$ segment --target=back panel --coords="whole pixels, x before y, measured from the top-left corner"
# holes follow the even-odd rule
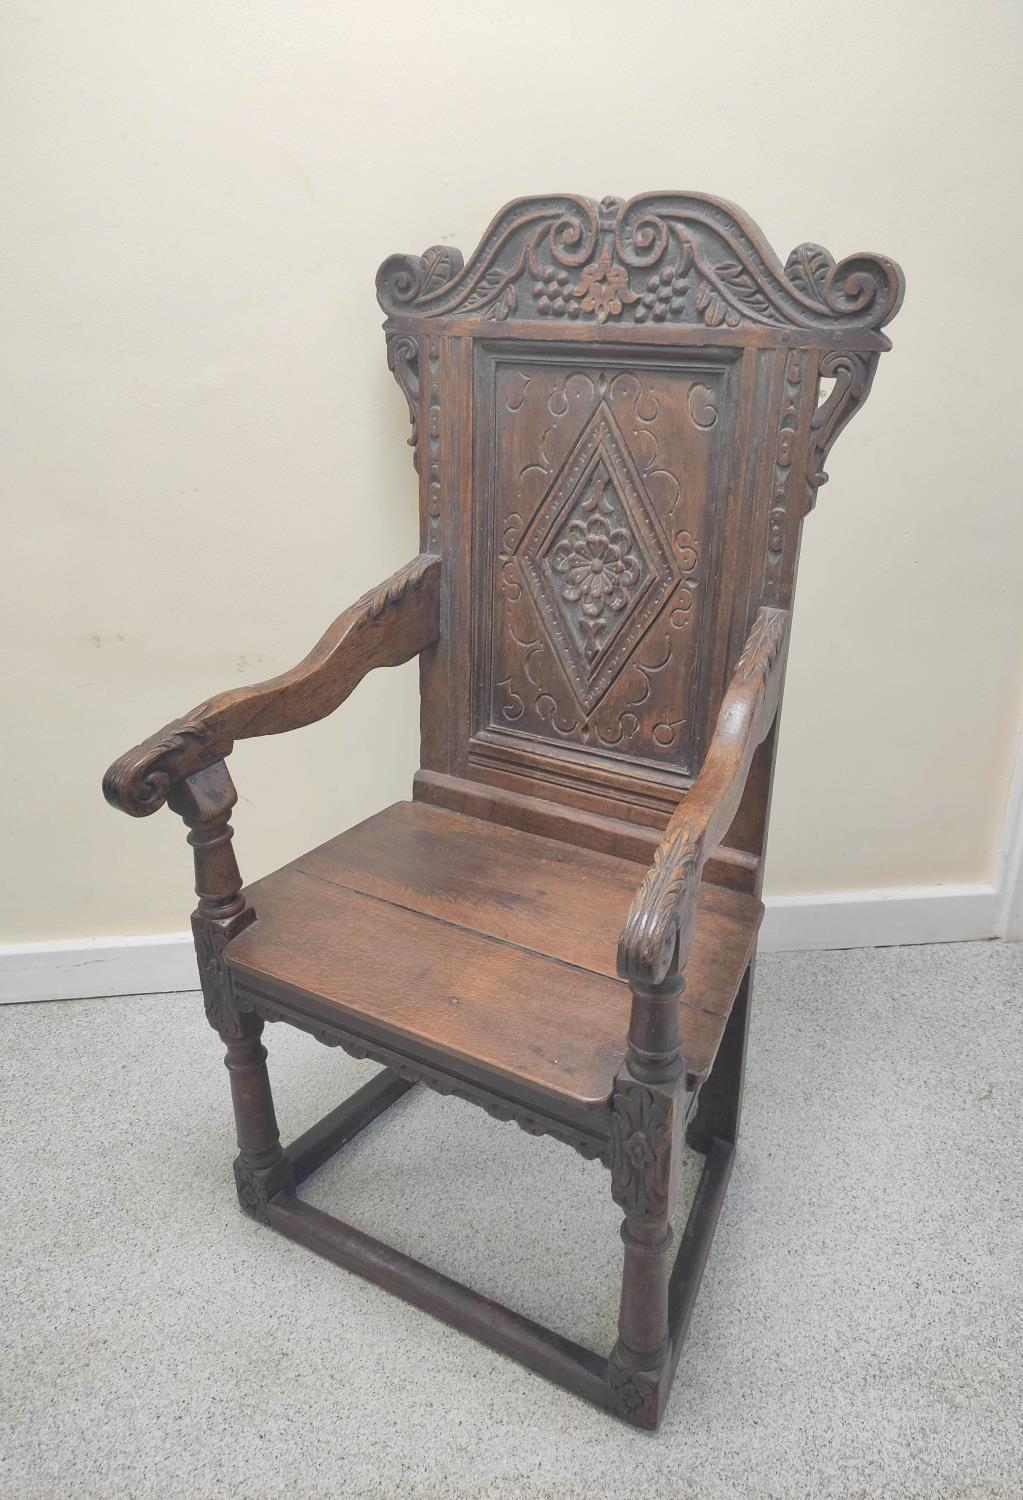
[[[476,346],[474,522],[476,592],[473,640],[475,693],[471,760],[540,775],[552,786],[571,782],[596,757],[629,774],[671,770],[688,776],[697,765],[706,699],[708,621],[731,592],[721,566],[738,408],[738,361],[734,351],[710,357],[697,351],[596,350],[487,341]]]
[[[728,205],[695,195],[658,195],[639,200],[525,199],[499,214],[466,268],[448,247],[384,262],[377,290],[387,313],[389,360],[408,397],[421,484],[423,549],[444,554],[444,639],[423,662],[423,763],[433,799],[460,805],[470,785],[483,809],[510,797],[661,827],[700,767],[728,677],[761,603],[789,604],[801,521],[820,482],[822,455],[867,390],[884,337],[876,330],[896,309],[902,285],[890,263],[862,256],[839,267],[817,246],[799,247],[784,272],[749,221]],[[834,375],[835,389],[823,405],[816,404],[820,376]]]

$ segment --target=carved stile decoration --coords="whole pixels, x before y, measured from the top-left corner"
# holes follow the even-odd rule
[[[235,1183],[244,1212],[522,1361],[638,1428],[660,1423],[731,1169],[738,1125],[776,735],[800,532],[837,436],[866,399],[904,289],[898,267],[879,255],[835,259],[815,243],[800,245],[782,265],[750,219],[728,203],[698,194],[652,193],[628,201],[555,195],[516,200],[498,214],[469,260],[447,245],[386,259],[377,276],[388,363],[407,405],[420,497],[420,555],[342,614],[299,666],[266,682],[215,696],[119,758],[103,782],[108,801],[137,818],[168,804],[187,824],[199,899],[192,921],[206,1015],[225,1045],[238,1137]],[[623,1270],[617,1341],[605,1356],[579,1347],[302,1202],[300,1183],[418,1082],[604,1163],[622,1216]],[[387,809],[244,889],[229,820],[237,796],[225,762],[237,740],[303,728],[336,710],[371,669],[420,660],[423,753],[411,800]],[[279,1139],[262,1038],[265,1022],[287,1023],[384,1071],[284,1150]],[[682,1135],[706,1160],[678,1250],[671,1227]]]

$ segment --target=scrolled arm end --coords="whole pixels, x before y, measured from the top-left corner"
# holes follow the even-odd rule
[[[634,900],[619,939],[617,965],[620,977],[634,986],[655,987],[662,984],[672,971],[683,968],[692,937],[700,885],[701,841],[689,825],[684,825],[655,851],[654,860]]]
[[[402,663],[434,642],[439,634],[439,582],[441,562],[437,555],[421,554],[339,616],[305,659],[289,671],[256,685],[232,689],[209,700],[127,752],[111,766],[103,780],[104,796],[112,806],[136,818],[150,815],[164,805],[175,785],[228,755],[237,740],[298,729],[325,717],[337,708],[372,668]]]
[[[184,718],[176,721],[125,753],[110,766],[103,779],[103,792],[108,804],[134,817],[150,816],[164,805],[174,784],[228,754],[233,744],[203,718],[203,707]]]

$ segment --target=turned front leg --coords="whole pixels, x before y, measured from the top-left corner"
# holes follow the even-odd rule
[[[634,989],[626,1068],[615,1081],[611,1127],[612,1196],[623,1209],[624,1262],[618,1338],[608,1362],[608,1404],[613,1411],[635,1425],[652,1429],[658,1425],[670,1384],[672,1353],[669,1326],[668,1289],[673,1260],[670,1215],[673,1187],[674,1141],[685,1072],[679,1041],[679,1002],[684,983],[676,976],[661,986]]]
[[[290,1163],[281,1146],[262,1042],[263,1019],[236,1006],[229,972],[223,956],[227,944],[256,918],[245,898],[228,816],[238,797],[225,763],[220,761],[173,786],[168,801],[189,827],[188,841],[194,854],[198,906],[191,919],[207,1018],[225,1044],[239,1150],[234,1169],[240,1205],[251,1216],[266,1220],[269,1200],[276,1193],[294,1188]]]

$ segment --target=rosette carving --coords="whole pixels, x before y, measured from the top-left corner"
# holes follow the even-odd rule
[[[616,1082],[610,1133],[611,1194],[629,1216],[658,1219],[667,1214],[669,1205],[671,1152],[674,1111],[673,1095],[620,1077]]]
[[[652,1430],[656,1428],[661,1385],[651,1374],[635,1371],[624,1362],[616,1351],[609,1359],[607,1368],[608,1406],[611,1411],[631,1424],[643,1429]]]

